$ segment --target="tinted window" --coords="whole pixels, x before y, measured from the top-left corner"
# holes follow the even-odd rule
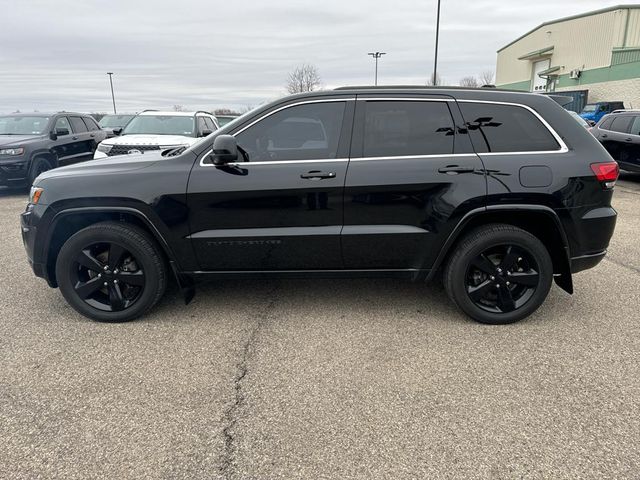
[[[401,156],[439,154],[449,154],[453,152],[454,129],[453,121],[446,102],[414,101],[367,101],[365,107],[365,117],[363,147],[363,157]]]
[[[212,119],[208,117],[204,117],[204,121],[207,129],[214,131],[217,129]]]
[[[640,135],[640,116],[635,116],[631,128],[630,133],[634,135]]]
[[[81,117],[70,117],[71,125],[72,123],[73,131],[76,133],[80,133],[85,132],[88,130],[86,126]]]
[[[197,117],[197,122],[198,132],[200,135],[203,131],[208,129],[207,125],[206,127],[205,118],[203,117]]]
[[[598,128],[605,129],[610,129],[614,117],[606,117]]]
[[[551,151],[560,149],[559,145],[551,133],[540,121],[535,115],[523,107],[483,103],[469,103],[461,102],[460,105],[468,132],[471,136],[474,146],[478,152],[517,152],[540,151]]]
[[[239,146],[248,153],[250,161],[331,159],[336,158],[345,105],[343,101],[300,105],[284,109],[265,118],[236,136]]]
[[[88,117],[82,117],[83,122],[84,120],[85,125],[89,131],[93,131],[98,130],[100,129],[97,124],[94,120]]]
[[[56,121],[54,128],[54,131],[58,129],[66,129],[70,132],[71,132],[71,128],[69,123],[66,117],[59,117]]]
[[[627,115],[622,116],[618,116],[613,119],[610,130],[618,132],[627,133],[634,117]]]

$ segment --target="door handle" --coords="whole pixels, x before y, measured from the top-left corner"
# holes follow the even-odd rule
[[[310,180],[319,179],[335,178],[337,173],[333,172],[310,171],[310,172],[305,173],[300,175],[300,178],[305,179],[312,179]]]
[[[450,165],[450,166],[445,167],[438,170],[439,173],[444,173],[450,175],[455,175],[461,173],[471,173],[475,172],[475,168],[467,166]]]
[[[606,134],[601,134],[601,136],[600,134],[601,138],[606,138],[609,136]]]
[[[95,134],[90,134],[90,137],[93,138],[95,137]]]
[[[625,141],[630,142],[632,141],[632,138],[626,138]]]
[[[73,140],[77,140],[79,138],[77,136],[73,136],[72,138]]]

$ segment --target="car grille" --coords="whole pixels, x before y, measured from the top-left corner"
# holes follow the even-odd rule
[[[110,156],[124,155],[128,154],[132,150],[137,150],[143,153],[146,151],[155,151],[160,150],[160,146],[154,145],[114,145],[108,153],[107,155]]]

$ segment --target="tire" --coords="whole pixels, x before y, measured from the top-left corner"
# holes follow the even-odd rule
[[[48,160],[43,157],[37,157],[32,160],[27,179],[28,183],[28,187],[32,186],[36,178],[42,173],[51,169],[52,168],[51,164]]]
[[[551,287],[553,276],[553,266],[549,252],[539,239],[525,230],[507,224],[491,224],[479,228],[471,232],[460,241],[444,270],[444,284],[448,295],[461,310],[473,319],[481,323],[492,324],[507,324],[516,322],[525,318],[534,312],[545,300]]]
[[[83,315],[94,320],[104,322],[123,322],[132,320],[144,314],[156,304],[164,293],[167,281],[167,268],[162,255],[157,245],[145,231],[133,225],[111,222],[102,222],[87,227],[71,236],[62,247],[56,260],[56,276],[61,293],[72,308]]]

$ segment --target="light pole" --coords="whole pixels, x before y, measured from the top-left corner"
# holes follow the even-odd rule
[[[437,83],[437,72],[438,50],[439,34],[440,12],[440,8],[441,0],[437,0],[437,10],[436,33],[435,46],[434,65],[432,83],[435,86]]]
[[[386,52],[371,52],[367,54],[375,59],[375,84],[377,87],[378,69],[378,60],[381,56],[386,54]]]
[[[108,74],[109,76],[111,91],[113,106],[114,114],[116,114],[116,107],[114,94],[112,78],[113,72],[107,72],[107,76]]]

